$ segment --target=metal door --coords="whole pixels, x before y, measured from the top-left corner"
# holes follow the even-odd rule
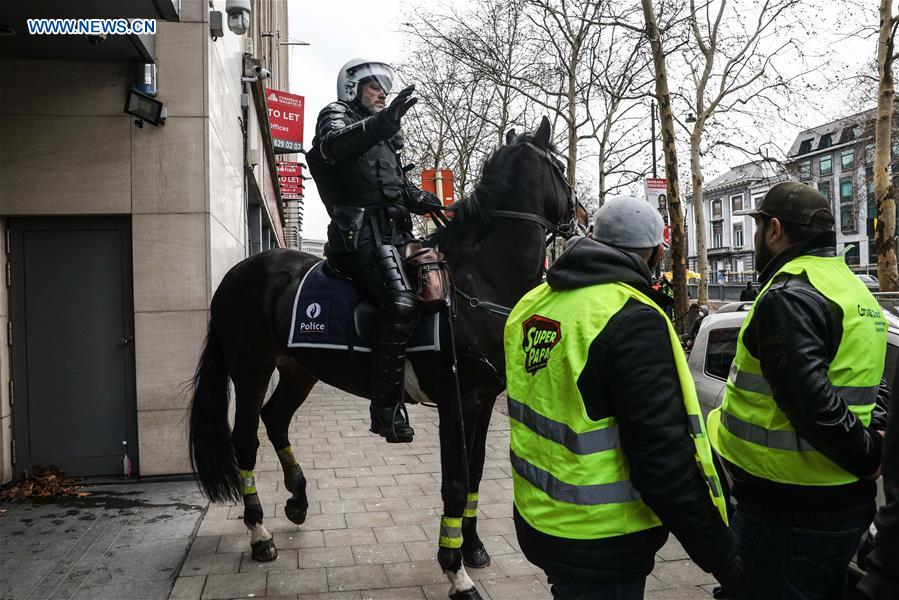
[[[127,441],[128,454],[136,466],[136,416],[134,372],[130,217],[9,218],[10,331],[15,449],[14,475],[20,476],[34,465],[56,465],[68,475],[100,475],[123,473],[123,441]]]

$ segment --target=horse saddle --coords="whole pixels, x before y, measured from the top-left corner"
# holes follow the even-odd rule
[[[293,348],[314,348],[371,352],[371,342],[377,316],[377,308],[362,297],[352,281],[333,272],[324,261],[319,261],[306,274],[298,287],[293,306],[291,327],[287,346]],[[440,351],[440,324],[439,313],[422,313],[407,347],[407,352]]]

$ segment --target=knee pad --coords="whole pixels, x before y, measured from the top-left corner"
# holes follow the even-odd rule
[[[406,342],[411,334],[417,322],[419,311],[417,297],[410,291],[389,291],[381,296],[381,309],[382,313],[379,317],[379,335],[385,340]]]

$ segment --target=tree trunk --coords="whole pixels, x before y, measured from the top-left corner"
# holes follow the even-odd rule
[[[703,178],[700,161],[700,146],[704,123],[698,120],[694,125],[690,141],[690,151],[691,171],[693,188],[692,193],[692,200],[694,211],[694,228],[697,246],[697,269],[700,275],[700,279],[697,289],[697,301],[699,305],[708,305],[709,264],[707,251],[706,224],[703,190]]]
[[[892,34],[893,20],[891,6],[893,0],[880,0],[880,30],[878,44],[877,62],[879,73],[879,87],[875,134],[875,146],[873,172],[874,178],[874,193],[877,204],[878,217],[875,232],[875,248],[877,255],[878,277],[881,291],[899,291],[899,275],[897,271],[896,242],[896,207],[893,195],[893,187],[889,175],[889,164],[891,156],[891,134],[894,88],[892,65],[894,41]]]
[[[656,97],[659,106],[669,208],[669,216],[671,228],[671,248],[674,296],[675,326],[679,333],[686,333],[686,320],[682,317],[686,315],[689,303],[687,291],[684,222],[679,193],[679,183],[673,119],[665,59],[655,14],[650,0],[641,0],[646,27],[646,33],[651,46],[655,73]]]
[[[572,187],[576,187],[577,140],[577,132],[576,128],[577,120],[576,91],[576,82],[574,73],[575,63],[572,62],[568,79],[568,89],[567,93],[568,103],[568,174],[568,182]],[[571,55],[576,56],[574,50]]]

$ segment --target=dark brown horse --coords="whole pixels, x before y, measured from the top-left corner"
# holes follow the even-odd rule
[[[476,532],[476,500],[484,463],[486,434],[496,396],[504,389],[503,313],[542,280],[547,234],[567,234],[572,228],[576,203],[551,146],[549,122],[545,117],[535,134],[507,135],[506,142],[487,160],[473,195],[454,206],[454,220],[431,239],[445,255],[455,279],[459,300],[454,328],[460,393],[457,398],[447,312],[443,314],[441,351],[409,354],[409,377],[416,378],[419,390],[438,407],[443,509],[437,561],[451,582],[450,598],[480,598],[464,567],[485,567],[491,560]],[[257,432],[260,415],[281,463],[286,489],[292,493],[285,506],[286,517],[298,524],[306,520],[306,481],[286,435],[292,418],[318,380],[360,396],[369,396],[370,355],[337,350],[286,347],[294,298],[302,277],[319,259],[297,251],[280,249],[256,254],[233,267],[223,279],[212,299],[208,337],[195,376],[190,422],[190,443],[194,469],[204,491],[212,501],[244,500],[244,521],[252,533],[251,544],[255,560],[273,560],[278,554],[265,528],[253,478],[258,443]],[[236,390],[236,411],[233,432],[228,425],[228,378]],[[265,402],[266,389],[275,368],[279,373],[279,382],[269,401]]]

